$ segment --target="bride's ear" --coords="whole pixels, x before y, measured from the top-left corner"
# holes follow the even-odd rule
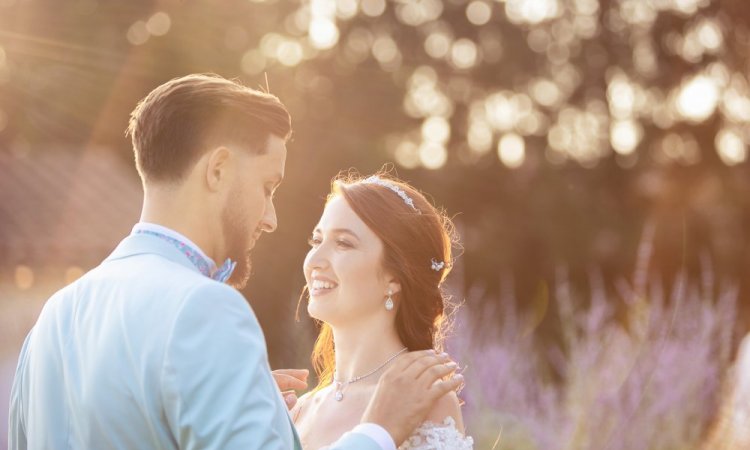
[[[388,290],[394,295],[399,294],[401,291],[401,284],[397,280],[393,279],[388,283]]]

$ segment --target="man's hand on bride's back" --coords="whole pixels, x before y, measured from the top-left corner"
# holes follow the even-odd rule
[[[454,372],[457,366],[446,354],[440,355],[431,350],[425,350],[408,353],[397,359],[380,379],[375,392],[362,418],[362,422],[376,423],[386,429],[394,440],[397,447],[423,422],[436,401],[448,393],[457,390],[463,382],[463,376],[456,374],[449,378],[445,378]]]
[[[307,388],[307,380],[309,373],[309,371],[305,369],[278,369],[271,372],[278,387],[281,392],[287,406],[290,410],[294,407],[297,401],[297,396],[295,391],[303,390]]]

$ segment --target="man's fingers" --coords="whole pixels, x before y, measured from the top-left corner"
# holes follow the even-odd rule
[[[446,363],[451,360],[446,353],[438,354],[433,350],[425,350],[413,352],[406,354],[404,358],[396,361],[399,365],[394,364],[391,369],[396,373],[403,373],[404,375],[415,379],[421,375],[424,371],[433,366]]]
[[[408,353],[393,364],[383,375],[379,381],[376,391],[362,417],[362,421],[376,423],[386,429],[397,444],[401,444],[422,421],[438,399],[451,391],[457,391],[463,383],[463,376],[459,375],[449,376],[458,368],[446,354],[437,354],[431,350]]]
[[[456,370],[458,366],[454,361],[446,364],[438,364],[428,367],[418,376],[417,381],[420,385],[426,386],[430,386],[437,381],[449,375]]]
[[[278,386],[281,391],[298,390],[303,390],[307,388],[308,384],[304,381],[289,375],[275,371],[274,370],[273,376]]]
[[[438,357],[435,351],[431,349],[427,349],[429,350],[424,350],[408,352],[400,356],[391,366],[400,367],[399,371],[412,365],[426,358],[434,358]]]
[[[431,397],[435,400],[447,394],[452,391],[457,391],[461,388],[464,383],[464,377],[460,374],[456,374],[450,378],[446,379],[441,379],[436,382],[430,387],[429,392]]]
[[[307,388],[306,380],[309,373],[306,369],[280,369],[272,371],[273,377],[281,392],[288,409],[292,409],[294,407],[298,400],[295,390],[303,390]]]
[[[449,373],[457,367],[456,365],[446,354],[423,357],[413,363],[405,372],[407,372],[415,379],[419,379],[426,375],[434,374],[431,381],[435,381],[438,377],[446,375],[442,370],[446,367],[450,367]]]
[[[286,404],[288,409],[291,410],[296,404],[298,400],[298,398],[295,392],[294,391],[290,391],[288,392],[284,392],[282,393],[285,403]]]
[[[291,376],[300,380],[305,381],[307,380],[309,374],[309,370],[305,369],[278,369],[273,371],[273,373],[277,373]]]

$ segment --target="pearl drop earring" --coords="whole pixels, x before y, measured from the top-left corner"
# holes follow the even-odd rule
[[[392,292],[393,291],[389,290],[387,299],[385,302],[385,309],[389,311],[393,310],[394,306],[394,303],[392,297]]]

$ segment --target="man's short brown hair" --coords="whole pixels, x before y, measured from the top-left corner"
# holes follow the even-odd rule
[[[249,151],[259,154],[265,151],[267,140],[271,134],[286,140],[291,136],[291,120],[288,111],[276,96],[246,87],[238,83],[213,74],[193,74],[168,81],[150,92],[133,110],[126,134],[131,137],[138,171],[144,181],[176,181],[185,176],[191,166],[209,149],[222,145],[246,146]]]

